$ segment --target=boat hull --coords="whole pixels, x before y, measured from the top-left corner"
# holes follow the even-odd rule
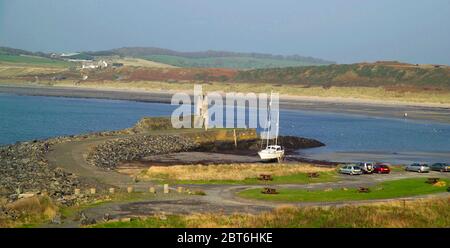
[[[260,155],[261,160],[266,160],[266,161],[270,160],[274,160],[281,159],[284,155],[284,151],[276,151],[272,152],[264,150],[259,152],[258,153],[259,157]]]

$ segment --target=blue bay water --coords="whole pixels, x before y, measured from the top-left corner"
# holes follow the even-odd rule
[[[166,104],[111,100],[32,96],[21,96],[9,94],[0,94],[0,145],[35,139],[42,139],[64,135],[71,135],[99,131],[124,129],[131,126],[144,116],[169,116],[176,107]],[[450,154],[450,125],[438,123],[398,119],[369,117],[367,116],[293,110],[283,110],[280,114],[280,133],[284,135],[293,135],[317,139],[323,142],[328,146],[317,151],[360,152],[386,152],[390,153],[401,152],[437,152]]]
[[[175,107],[165,104],[110,100],[55,97],[29,96],[21,96],[6,94],[0,94],[0,144],[7,144],[34,139],[42,139],[64,135],[72,135],[98,131],[115,130],[131,127],[143,116],[162,116],[169,115]]]

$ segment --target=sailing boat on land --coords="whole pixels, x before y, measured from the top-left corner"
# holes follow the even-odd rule
[[[276,132],[274,142],[275,140],[274,144],[270,144],[270,134],[272,126],[272,92],[269,104],[268,115],[267,127],[266,136],[266,148],[258,152],[258,154],[262,160],[266,161],[277,160],[280,162],[283,159],[284,155],[284,149],[279,145],[278,145],[279,123],[279,111],[277,111],[277,115],[275,124]]]

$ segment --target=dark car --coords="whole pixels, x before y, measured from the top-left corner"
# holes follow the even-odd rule
[[[449,172],[450,170],[450,164],[444,163],[435,163],[430,166],[430,168],[431,170],[436,171],[445,172]]]
[[[376,164],[373,169],[373,173],[384,174],[389,174],[391,171],[388,165],[386,164]]]

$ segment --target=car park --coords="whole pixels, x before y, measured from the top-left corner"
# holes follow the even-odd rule
[[[430,172],[430,167],[426,164],[414,163],[405,167],[405,171],[412,171],[420,173],[429,172]]]
[[[445,172],[449,172],[450,170],[450,164],[446,163],[435,163],[430,166],[430,168],[431,170],[436,171]]]
[[[387,164],[381,163],[379,164],[375,164],[373,168],[373,173],[384,174],[389,174],[391,172],[390,168]]]
[[[363,173],[362,169],[359,166],[355,165],[343,165],[339,170],[340,173],[342,174],[355,175],[359,175],[363,174]]]

